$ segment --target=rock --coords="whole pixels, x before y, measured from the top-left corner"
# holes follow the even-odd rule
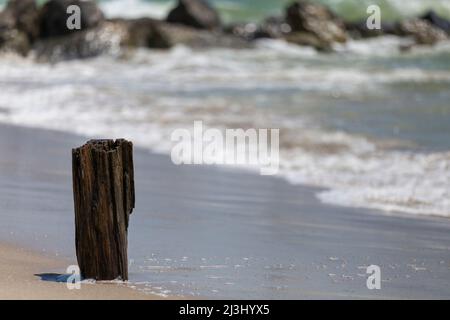
[[[122,27],[125,31],[125,35],[121,41],[121,45],[127,47],[138,47],[162,49],[166,49],[171,47],[169,40],[160,30],[158,26],[158,21],[148,18],[142,18],[138,19],[134,19],[130,20],[119,19],[109,20],[118,25],[122,25]]]
[[[127,20],[121,19],[114,19],[109,21],[123,26],[126,30],[126,35],[122,40],[122,46],[127,47],[141,47],[162,49],[166,49],[176,45],[184,45],[193,48],[210,48],[214,47],[231,48],[249,48],[248,42],[236,37],[225,34],[219,31],[201,30],[192,27],[181,25],[168,23],[164,21],[157,20],[149,18],[142,18],[140,19]]]
[[[417,44],[424,45],[432,45],[440,41],[446,40],[448,39],[447,35],[443,30],[436,27],[426,20],[416,19],[413,19],[400,22],[397,27],[398,29],[398,34],[402,36],[410,36],[414,38]]]
[[[26,34],[30,41],[34,41],[39,35],[38,20],[38,11],[37,6],[35,0],[10,0],[2,14],[5,18],[3,19],[9,20],[9,27],[10,29],[14,28]]]
[[[303,39],[308,38],[308,42],[320,44],[318,48],[319,50],[323,47],[331,47],[334,42],[344,43],[347,39],[347,35],[343,21],[336,16],[333,12],[326,7],[322,5],[302,0],[295,2],[286,9],[286,21],[290,26],[293,33],[301,33],[294,36],[290,36],[290,38],[299,38]],[[311,34],[306,37],[305,33]]]
[[[0,13],[0,34],[4,32],[16,29],[16,20],[14,16],[12,15],[10,11],[5,10],[1,12]]]
[[[31,47],[31,43],[35,40],[38,35],[37,12],[36,4],[34,0],[10,0],[6,6],[4,11],[0,12],[0,50],[3,52],[14,52],[24,56],[27,55]]]
[[[70,34],[65,36],[46,38],[38,42],[35,47],[36,54],[39,60],[44,61],[54,61],[89,58],[104,54],[121,55],[126,53],[124,50],[140,47],[165,49],[170,47],[170,43],[160,31],[155,21],[147,18],[129,20],[119,19],[115,19],[102,22],[99,26]]]
[[[76,32],[63,36],[40,39],[34,47],[38,60],[55,62],[65,60],[89,58],[104,54],[109,54],[122,57],[131,51],[128,50],[138,47],[166,49],[179,44],[195,48],[209,48],[213,47],[236,48],[247,48],[251,47],[248,42],[234,36],[226,35],[217,31],[200,30],[182,25],[176,25],[148,18],[132,19],[133,20],[117,19],[106,20],[96,27]]]
[[[291,28],[282,17],[270,17],[266,19],[259,25],[253,22],[249,23],[238,23],[227,26],[224,31],[229,34],[239,37],[245,40],[250,41],[261,38],[280,39],[282,38],[291,31]]]
[[[292,4],[286,11],[286,18],[280,17],[270,17],[265,20],[259,25],[255,23],[240,23],[226,27],[224,31],[247,41],[252,41],[260,38],[283,39],[289,42],[305,46],[311,46],[320,51],[324,51],[328,52],[333,50],[333,44],[336,42],[344,42],[348,39],[343,22],[324,6],[303,1],[299,1]]]
[[[245,40],[246,41],[251,41],[255,39],[256,39],[256,35],[259,29],[259,26],[255,23],[250,22],[252,23],[236,23],[229,25],[224,28],[224,33],[232,35],[238,37]]]
[[[434,26],[443,30],[448,34],[450,34],[450,21],[444,18],[439,16],[437,13],[432,10],[430,10],[421,17],[422,20],[425,20],[429,22]]]
[[[159,29],[168,40],[171,46],[182,45],[197,49],[210,48],[231,48],[235,49],[250,48],[253,46],[249,42],[239,37],[218,31],[201,30],[191,27],[163,22],[158,22],[157,24]]]
[[[104,19],[104,15],[97,5],[95,1],[69,0],[50,0],[43,5],[39,14],[41,38],[46,38],[66,35],[73,32],[77,32],[91,28],[97,27]],[[71,16],[67,12],[67,8],[72,5],[77,5],[81,10],[81,30],[71,30],[67,28],[67,19]]]
[[[394,23],[390,23],[384,22],[381,25],[381,29],[368,29],[366,20],[361,20],[363,21],[345,23],[346,29],[350,36],[355,39],[368,38],[391,34],[396,34],[397,32],[396,27]]]
[[[255,34],[255,38],[267,38],[278,39],[282,38],[287,34],[292,31],[291,27],[286,21],[283,17],[270,17],[265,19],[259,27]]]
[[[124,25],[109,22],[105,22],[98,26],[78,32],[71,33],[65,36],[46,38],[40,40],[36,42],[33,48],[38,61],[55,62],[66,60],[81,59],[94,57],[103,54],[120,55],[122,42],[127,36],[127,30]]]
[[[293,32],[288,34],[285,38],[287,42],[298,44],[296,45],[309,46],[314,47],[316,50],[324,52],[329,52],[333,51],[332,43],[325,41],[314,34],[306,32]]]
[[[166,22],[181,24],[189,26],[196,28],[201,29],[213,30],[221,28],[221,21],[218,12],[213,8],[204,0],[179,0],[177,6],[169,12]]]
[[[5,53],[16,53],[25,56],[29,53],[30,49],[30,42],[27,35],[23,32],[16,29],[12,29],[10,30],[6,30],[0,31],[0,52]]]

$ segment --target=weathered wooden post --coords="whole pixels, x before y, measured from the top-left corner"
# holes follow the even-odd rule
[[[99,280],[113,280],[119,278],[128,281],[127,234],[129,215],[133,212],[135,202],[133,155],[133,146],[131,142],[121,139],[119,140],[92,140],[83,146],[72,150],[73,189],[75,210],[76,241],[76,254],[82,277]]]

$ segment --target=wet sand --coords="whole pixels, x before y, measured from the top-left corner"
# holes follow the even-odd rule
[[[64,282],[53,281],[52,279],[56,278],[54,273],[42,274],[43,271],[53,270],[57,269],[64,273],[66,266],[64,261],[47,257],[41,254],[37,254],[27,249],[2,244],[0,248],[0,299],[5,300],[16,299],[46,299],[69,300],[95,300],[99,299],[114,300],[141,300],[160,299],[160,297],[145,294],[121,284],[109,283],[82,283],[79,289],[69,290]],[[45,281],[41,281],[42,278],[49,280]]]
[[[144,292],[191,297],[254,299],[368,299],[411,299],[450,298],[450,219],[393,215],[371,210],[336,207],[320,203],[315,197],[313,188],[291,185],[281,179],[261,176],[252,173],[228,169],[198,166],[174,166],[168,157],[136,149],[135,155],[137,199],[136,209],[130,219],[129,241],[130,281]],[[71,179],[71,149],[85,142],[86,138],[62,133],[0,125],[0,210],[0,241],[6,241],[38,251],[48,258],[63,259],[68,265],[75,260]],[[372,264],[380,266],[382,274],[382,290],[368,290],[366,286],[366,267]],[[52,264],[40,267],[38,272],[54,272]],[[0,260],[8,273],[10,263]],[[36,272],[34,267],[25,272],[30,276]],[[0,288],[4,288],[6,281],[0,280]],[[33,261],[26,261],[25,265],[34,265]]]

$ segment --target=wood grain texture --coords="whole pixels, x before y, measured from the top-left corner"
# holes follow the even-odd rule
[[[127,236],[129,217],[135,206],[134,172],[133,161],[133,146],[131,142],[121,139],[119,140],[91,140],[83,146],[72,151],[73,188],[75,209],[76,245],[76,253],[82,277],[99,280],[113,280],[118,278],[128,281]]]

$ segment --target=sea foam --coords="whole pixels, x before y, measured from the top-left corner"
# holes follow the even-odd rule
[[[318,198],[329,203],[417,214],[450,215],[450,156],[447,147],[438,149],[415,145],[415,141],[399,140],[395,132],[385,135],[383,123],[372,122],[373,137],[357,128],[357,122],[379,117],[374,111],[392,103],[392,110],[380,109],[380,117],[390,122],[397,113],[404,114],[397,130],[406,130],[414,124],[408,122],[413,111],[429,118],[431,110],[437,110],[436,121],[449,114],[446,93],[450,87],[450,71],[441,60],[432,58],[448,49],[444,44],[435,51],[415,51],[405,55],[393,50],[389,56],[362,54],[364,44],[350,44],[345,53],[322,55],[313,50],[275,41],[263,41],[253,50],[216,49],[196,51],[180,46],[166,52],[139,50],[127,61],[108,56],[82,61],[61,62],[53,65],[35,63],[30,59],[2,56],[0,60],[0,122],[66,131],[93,137],[122,137],[133,140],[138,146],[168,155],[173,145],[170,136],[174,129],[191,128],[195,120],[202,120],[208,128],[280,128],[281,175],[291,182],[321,187],[326,190],[318,192]],[[433,137],[445,129],[436,125],[436,131],[431,131]],[[397,40],[388,38],[377,41],[390,43]],[[424,109],[430,103],[439,107]],[[419,109],[408,110],[414,103]],[[435,61],[433,66],[423,61]],[[425,101],[429,95],[435,100]]]

